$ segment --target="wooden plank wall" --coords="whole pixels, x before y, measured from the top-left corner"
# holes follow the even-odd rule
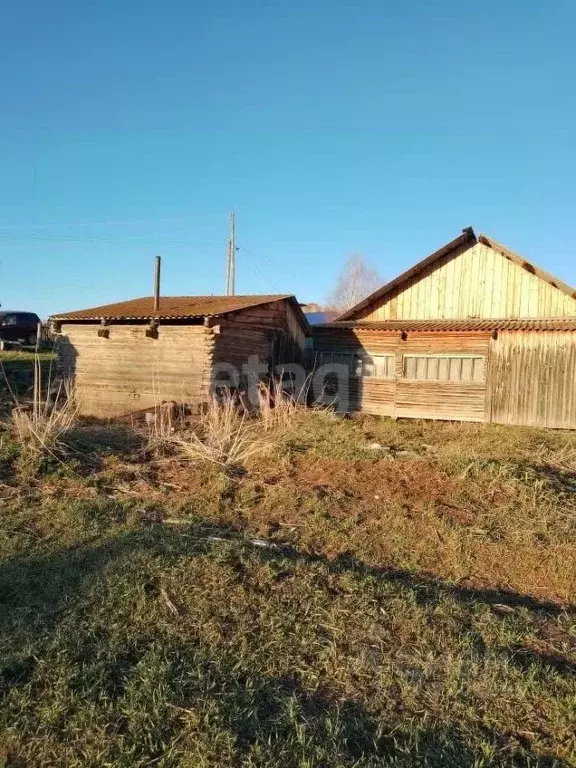
[[[508,332],[500,332],[497,339],[491,341],[491,348],[488,381],[488,401],[489,419],[498,423],[558,428],[576,429],[576,332]]]
[[[402,319],[557,317],[576,316],[576,299],[563,292],[482,243],[463,248],[444,257],[407,283],[395,289],[381,300],[363,310],[355,319],[377,320]]]
[[[486,384],[466,383],[447,381],[414,381],[397,379],[395,417],[480,422],[485,421]]]
[[[201,326],[160,326],[158,339],[146,338],[146,325],[112,325],[108,327],[109,338],[98,337],[99,324],[80,324],[64,323],[59,337],[60,365],[63,372],[73,376],[81,414],[107,418],[153,407],[164,401],[199,403],[208,397],[211,368],[211,357],[214,337],[212,331]]]
[[[490,333],[408,333],[406,339],[402,339],[401,334],[374,330],[314,328],[314,352],[351,352],[362,350],[367,354],[393,354],[395,358],[395,379],[361,378],[351,376],[348,385],[350,409],[382,415],[410,418],[424,418],[482,422],[485,418],[486,382],[416,381],[405,379],[403,375],[403,355],[430,355],[437,354],[489,356]]]
[[[284,300],[243,310],[220,320],[213,320],[220,325],[220,331],[216,336],[214,352],[214,364],[234,365],[240,372],[250,356],[257,355],[261,362],[272,365],[301,361],[305,338],[304,329],[293,308],[288,301]]]

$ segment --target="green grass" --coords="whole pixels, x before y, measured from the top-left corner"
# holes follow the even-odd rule
[[[22,397],[31,390],[33,382],[35,358],[40,363],[42,378],[45,386],[50,378],[56,375],[56,354],[52,351],[42,351],[37,354],[32,350],[27,351],[6,350],[8,351],[0,351],[0,413],[6,413],[14,404],[14,396]]]
[[[282,766],[298,768],[381,766],[576,766],[576,608],[575,601],[576,509],[574,489],[576,444],[573,434],[463,425],[339,419],[308,413],[280,438],[272,454],[252,459],[240,473],[148,454],[140,438],[120,427],[85,424],[71,437],[67,464],[53,464],[42,475],[17,482],[18,447],[4,441],[0,454],[3,483],[0,493],[0,752],[6,766]],[[374,441],[391,448],[392,457],[366,447]]]
[[[0,363],[12,366],[19,363],[26,364],[33,364],[36,357],[36,352],[32,349],[28,349],[26,350],[10,350],[0,351]],[[54,351],[42,351],[37,354],[38,361],[47,362],[55,361],[56,357]]]

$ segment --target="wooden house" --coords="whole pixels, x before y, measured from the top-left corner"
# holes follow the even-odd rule
[[[336,396],[341,410],[358,410],[395,417],[460,420],[576,429],[576,290],[489,238],[475,235],[470,227],[458,237],[329,323],[313,327],[314,366],[338,363],[347,365],[351,374]]]
[[[209,399],[212,386],[216,380],[242,382],[248,363],[257,359],[262,369],[272,371],[283,363],[300,362],[309,325],[296,299],[290,295],[253,295],[249,296],[199,296],[161,297],[155,310],[155,298],[149,297],[55,315],[50,318],[53,330],[57,334],[60,370],[73,378],[81,414],[110,417],[153,408],[163,402],[174,402],[196,405]]]

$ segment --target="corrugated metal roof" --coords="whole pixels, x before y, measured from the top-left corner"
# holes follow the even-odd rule
[[[489,332],[497,330],[554,331],[561,331],[565,330],[576,331],[576,317],[562,318],[473,319],[407,320],[364,321],[339,321],[315,326],[313,331],[327,329],[349,329],[396,332],[461,332],[470,331]]]
[[[80,310],[52,315],[50,319],[55,321],[72,320],[98,320],[102,319],[131,320],[146,320],[155,318],[161,320],[172,320],[215,316],[289,298],[297,305],[295,298],[291,294],[280,295],[188,296],[160,297],[160,308],[158,312],[154,311],[154,297],[146,297]]]

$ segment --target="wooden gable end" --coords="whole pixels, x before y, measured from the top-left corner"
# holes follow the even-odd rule
[[[466,243],[425,267],[422,271],[399,284],[346,319],[357,320],[480,318],[576,317],[576,296],[558,288],[552,280],[546,280],[529,263],[522,264],[518,257],[513,258],[480,241],[473,243]]]

